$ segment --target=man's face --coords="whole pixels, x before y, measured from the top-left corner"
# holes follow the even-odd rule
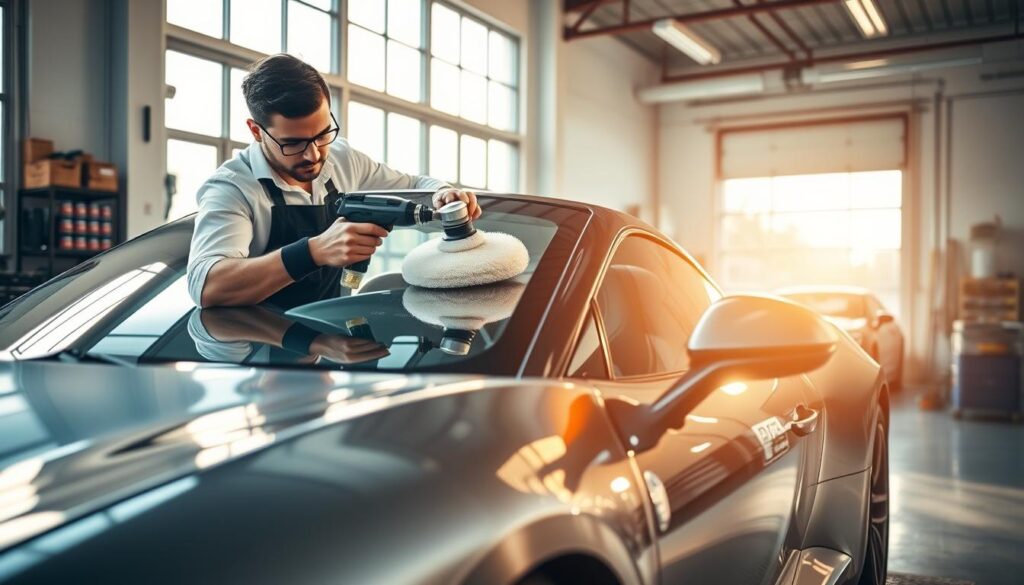
[[[334,127],[327,99],[323,99],[318,110],[308,116],[297,118],[287,118],[279,114],[273,114],[266,129],[273,137],[267,136],[254,122],[249,125],[255,136],[262,141],[262,148],[272,168],[285,179],[290,178],[302,183],[310,182],[320,175],[330,147],[311,144],[300,154],[285,156],[274,139],[287,147],[291,143],[313,139]]]

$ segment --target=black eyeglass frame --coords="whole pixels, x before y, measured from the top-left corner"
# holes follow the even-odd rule
[[[285,146],[276,138],[261,124],[256,122],[257,126],[272,140],[277,144],[283,156],[297,156],[305,153],[312,143],[319,147],[326,146],[334,142],[340,133],[340,127],[335,118],[332,111],[330,114],[334,127],[310,139],[299,140],[288,146],[294,146],[303,145],[301,149],[293,153],[289,153],[285,152]],[[323,144],[317,144],[317,141],[333,133],[333,135],[329,141]]]

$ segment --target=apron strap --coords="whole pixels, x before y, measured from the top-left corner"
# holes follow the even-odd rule
[[[259,181],[275,206],[285,206],[286,204],[281,189],[276,185],[272,179],[266,178],[260,178]]]
[[[333,215],[336,209],[338,201],[342,199],[345,195],[344,193],[339,193],[332,179],[328,179],[326,184],[327,192],[324,199],[324,202],[327,212],[333,220]]]
[[[336,188],[332,178],[329,178],[325,185],[327,190],[327,195],[335,195],[339,194],[338,189]]]

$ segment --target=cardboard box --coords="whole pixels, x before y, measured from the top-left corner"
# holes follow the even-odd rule
[[[76,188],[81,186],[82,172],[82,163],[78,161],[70,161],[51,159],[46,159],[24,165],[23,184],[25,189],[45,188],[51,186],[69,187]]]
[[[85,175],[87,188],[93,190],[115,192],[118,190],[118,177],[117,168],[114,164],[101,162],[88,162],[85,167],[86,169]]]
[[[53,141],[47,139],[37,138],[26,138],[23,143],[23,163],[27,164],[36,162],[48,158],[54,151],[54,146]]]

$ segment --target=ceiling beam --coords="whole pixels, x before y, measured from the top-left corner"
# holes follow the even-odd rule
[[[769,16],[778,27],[788,36],[791,41],[795,43],[800,50],[804,52],[806,58],[812,58],[812,51],[799,35],[781,18],[777,12],[768,12]],[[763,4],[767,0],[757,0],[758,2]]]
[[[745,16],[761,13],[770,13],[780,10],[830,3],[835,3],[840,0],[778,0],[773,2],[767,2],[678,15],[648,19],[585,30],[573,29],[576,27],[565,27],[563,37],[567,40],[571,40],[595,36],[620,34],[645,30],[650,30],[654,23],[665,18],[672,18],[682,24],[687,24]],[[601,0],[585,4],[588,6],[593,3],[601,3]],[[579,3],[577,7],[584,6],[584,3]],[[571,0],[566,0],[567,5]]]
[[[796,60],[796,55],[784,44],[753,14],[749,14],[747,17],[750,23],[782,53],[786,55],[791,61]],[[741,0],[733,0],[734,6],[739,7],[745,6]]]

